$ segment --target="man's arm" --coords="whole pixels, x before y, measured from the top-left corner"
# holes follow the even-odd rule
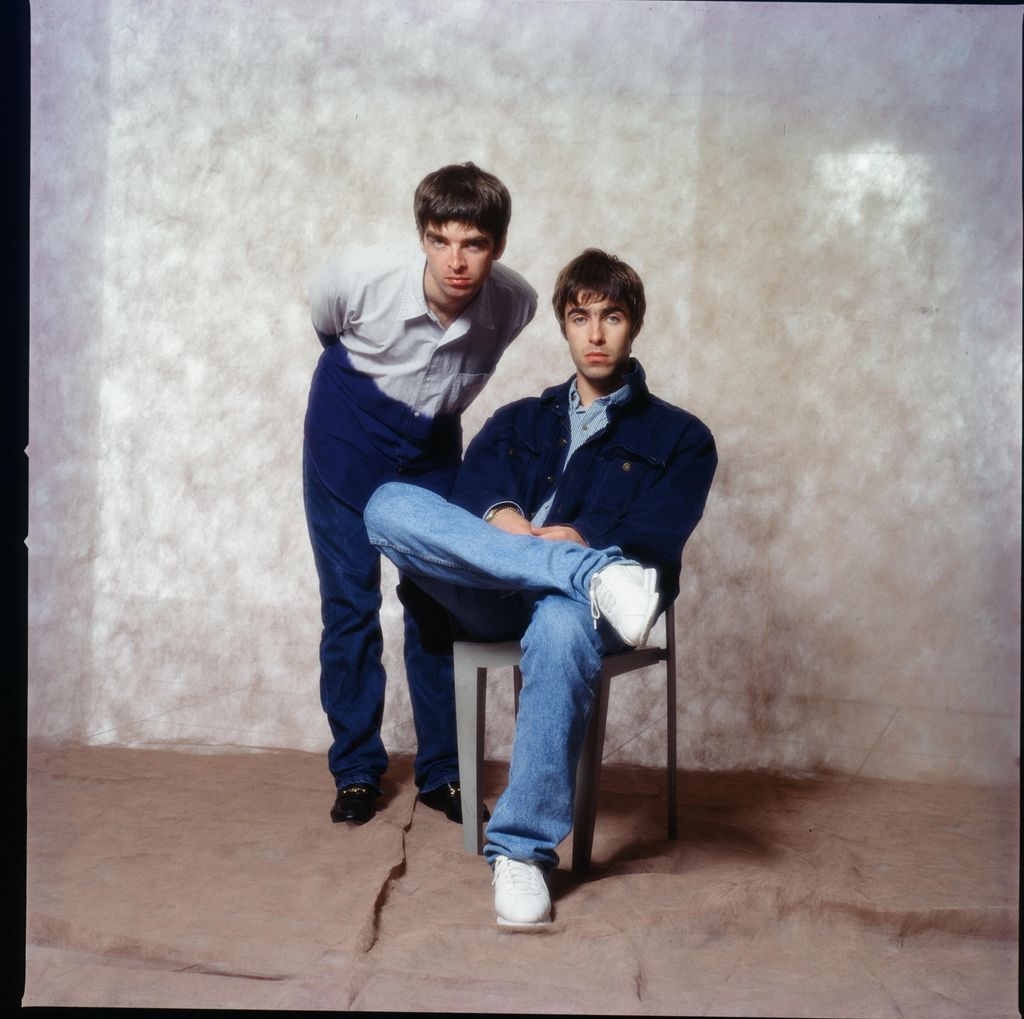
[[[451,500],[477,516],[484,517],[492,508],[508,503],[517,508],[498,509],[488,522],[513,533],[530,533],[529,514],[529,496],[524,481],[526,466],[519,458],[528,452],[516,443],[514,421],[517,409],[526,401],[519,401],[501,408],[492,415],[469,444],[453,488]]]
[[[511,534],[532,534],[533,530],[528,520],[520,513],[514,509],[506,507],[500,509],[492,515],[486,515],[484,520],[498,528]]]
[[[644,564],[660,566],[670,571],[676,569],[685,543],[701,518],[717,465],[717,452],[711,432],[694,417],[681,436],[658,480],[648,488],[638,493],[625,514],[596,511],[572,521],[572,525],[589,545],[597,548],[620,547],[625,554]]]
[[[348,295],[347,275],[342,271],[342,259],[336,258],[325,265],[319,270],[310,285],[310,303],[312,324],[323,347],[326,348],[338,342],[345,327],[345,318]]]
[[[532,535],[548,540],[571,541],[586,547],[587,542],[574,527],[567,525],[546,525],[539,527],[531,527],[529,531]]]

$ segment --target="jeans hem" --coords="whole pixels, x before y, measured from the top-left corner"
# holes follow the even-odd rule
[[[460,775],[456,771],[451,777],[443,778],[437,781],[432,781],[430,785],[419,788],[419,794],[427,794],[447,784],[456,784],[460,783]]]
[[[336,787],[338,791],[349,786],[360,785],[366,785],[371,787],[376,791],[377,795],[381,795],[381,790],[379,777],[364,777],[357,775],[340,778],[335,777]]]
[[[488,843],[484,846],[483,855],[488,866],[493,869],[496,857],[500,855],[505,856],[510,859],[533,864],[539,867],[546,876],[557,869],[559,860],[541,859],[533,857],[526,859],[520,857],[510,856],[503,850]]]

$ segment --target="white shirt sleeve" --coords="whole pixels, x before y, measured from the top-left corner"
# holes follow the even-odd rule
[[[332,342],[338,338],[344,330],[346,309],[349,293],[349,277],[344,271],[343,258],[337,257],[322,267],[314,278],[310,286],[310,299],[312,324],[321,338],[330,338]]]

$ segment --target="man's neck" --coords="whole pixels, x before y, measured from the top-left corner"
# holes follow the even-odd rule
[[[595,400],[612,394],[620,389],[625,383],[622,375],[613,376],[596,384],[577,373],[576,380],[576,390],[580,401],[580,405],[585,408],[591,405]]]
[[[448,299],[435,288],[433,279],[425,268],[423,278],[423,287],[424,297],[428,308],[435,316],[441,325],[445,329],[455,321],[475,298],[477,294],[473,294],[464,299]]]

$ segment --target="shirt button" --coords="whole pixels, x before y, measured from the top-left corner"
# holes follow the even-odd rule
[[[415,411],[414,413],[414,417],[418,418],[420,417],[420,413],[419,411]]]

